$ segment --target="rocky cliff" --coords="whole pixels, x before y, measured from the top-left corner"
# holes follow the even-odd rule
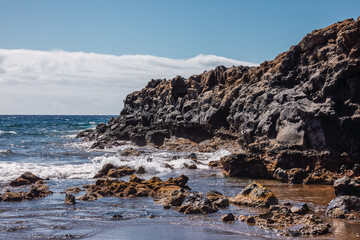
[[[97,140],[96,146],[110,145],[116,140],[130,140],[139,145],[154,144],[160,147],[171,138],[184,138],[196,143],[217,139],[223,142],[233,142],[239,145],[246,154],[245,161],[243,154],[231,156],[232,160],[223,159],[223,166],[228,173],[243,162],[252,159],[263,162],[270,176],[276,176],[281,179],[281,171],[285,171],[285,176],[288,181],[290,169],[299,168],[306,172],[303,179],[323,167],[322,171],[330,171],[336,174],[342,166],[343,170],[353,169],[360,161],[360,17],[356,20],[350,19],[339,22],[320,30],[316,30],[307,35],[297,44],[271,61],[265,61],[258,67],[246,67],[242,66],[227,68],[220,66],[213,70],[192,76],[187,79],[178,76],[170,80],[152,80],[141,90],[128,95],[124,102],[124,107],[119,116],[105,124],[98,125],[95,130],[84,132],[78,135],[88,140]]]

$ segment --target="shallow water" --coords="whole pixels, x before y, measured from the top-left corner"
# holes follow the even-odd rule
[[[219,171],[207,169],[207,162],[218,159],[229,152],[223,151],[212,154],[198,154],[198,159],[204,164],[198,164],[198,170],[184,169],[184,164],[193,162],[187,157],[188,153],[178,153],[141,148],[145,153],[138,157],[121,157],[119,152],[131,145],[127,144],[118,148],[101,151],[88,151],[89,143],[83,143],[73,135],[84,129],[93,127],[100,122],[106,122],[109,116],[0,116],[0,181],[1,192],[8,188],[7,183],[27,170],[44,178],[50,177],[48,184],[54,194],[42,199],[12,203],[0,202],[0,239],[59,239],[63,238],[110,239],[287,239],[274,232],[270,232],[238,221],[232,224],[224,224],[218,220],[223,214],[231,212],[235,215],[260,213],[265,210],[260,209],[232,206],[213,214],[203,215],[185,215],[172,210],[165,210],[151,198],[103,198],[93,202],[78,201],[73,207],[63,203],[65,195],[60,192],[70,187],[94,183],[93,175],[106,163],[110,162],[119,165],[128,165],[135,168],[143,165],[149,173],[139,176],[146,179],[156,175],[164,180],[184,174],[190,177],[188,185],[195,191],[205,194],[210,190],[217,190],[229,196],[237,195],[250,181],[246,179],[224,178]],[[271,180],[257,180],[273,191],[281,201],[300,202],[307,202],[317,215],[322,215],[328,202],[334,197],[332,186],[322,186],[290,185]],[[318,239],[360,239],[360,222],[324,219],[333,223],[333,233]],[[110,220],[114,214],[121,214],[124,218],[118,221]],[[173,170],[166,167],[165,162],[172,166]],[[81,191],[78,196],[85,194]],[[174,155],[179,157],[173,159]]]

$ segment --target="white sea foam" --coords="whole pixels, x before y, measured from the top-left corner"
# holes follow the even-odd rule
[[[167,173],[175,170],[184,169],[186,163],[187,165],[196,164],[198,169],[208,169],[208,163],[213,160],[218,160],[223,156],[230,153],[224,149],[214,153],[197,153],[198,161],[196,162],[185,156],[185,153],[175,153],[163,151],[158,151],[151,149],[151,152],[147,151],[139,156],[122,156],[117,152],[104,152],[104,155],[92,158],[88,163],[78,164],[55,165],[49,164],[24,163],[12,162],[0,162],[0,181],[10,181],[24,173],[29,171],[42,178],[61,179],[90,179],[101,169],[104,164],[111,163],[117,166],[128,166],[132,168],[137,169],[141,166],[145,168],[146,172],[150,174],[158,174]],[[179,157],[173,158],[174,154]],[[2,152],[6,152],[8,150],[1,150]],[[124,146],[119,146],[122,148],[127,148]]]
[[[4,131],[0,130],[0,135],[5,134],[17,134],[17,132],[13,131]]]
[[[159,173],[163,173],[168,172],[173,170],[182,169],[186,168],[186,165],[191,166],[189,165],[195,164],[198,169],[208,169],[208,163],[211,161],[218,160],[222,157],[231,153],[226,150],[221,150],[214,153],[196,153],[198,158],[197,161],[194,161],[185,155],[188,155],[184,153],[176,153],[164,151],[152,151],[148,153],[145,153],[139,156],[120,156],[120,154],[111,155],[107,154],[100,156],[94,157],[92,160],[93,163],[100,163],[103,165],[109,163],[119,166],[128,166],[132,168],[137,169],[141,166],[145,168],[146,172],[154,174]],[[173,158],[174,155],[178,157]]]
[[[42,178],[61,179],[83,179],[92,178],[97,171],[102,167],[101,165],[92,163],[80,164],[57,165],[43,164],[27,163],[7,162],[0,162],[0,181],[9,181],[14,179],[19,176],[25,172],[31,172],[38,176]]]

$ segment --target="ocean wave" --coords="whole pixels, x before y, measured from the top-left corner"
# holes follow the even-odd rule
[[[7,134],[17,134],[17,132],[13,131],[4,131],[0,130],[0,135]]]
[[[106,154],[102,156],[98,156],[94,157],[91,161],[102,165],[109,163],[113,164],[117,166],[128,166],[135,169],[139,169],[139,167],[144,167],[146,172],[153,174],[162,173],[166,173],[174,170],[185,169],[190,165],[195,164],[198,169],[209,169],[208,163],[211,161],[218,160],[222,157],[231,153],[226,150],[222,150],[212,153],[196,153],[198,159],[195,161],[188,157],[186,153],[176,152],[161,151],[153,152],[146,152],[139,156],[128,156],[124,157],[119,154],[114,155]]]
[[[190,165],[195,164],[198,169],[208,169],[208,163],[213,160],[219,160],[221,157],[230,154],[225,149],[214,153],[196,153],[198,158],[197,161],[195,161],[186,156],[185,153],[163,151],[148,149],[140,156],[122,156],[117,152],[105,152],[104,155],[93,157],[89,162],[81,164],[68,164],[62,165],[30,163],[8,162],[0,162],[0,181],[11,181],[25,172],[31,172],[42,178],[59,179],[90,179],[101,169],[104,164],[111,163],[117,166],[128,166],[137,170],[140,166],[144,167],[146,172],[149,174],[161,174],[182,169],[186,169],[186,165],[190,166]],[[0,150],[6,153],[7,150]]]
[[[0,155],[10,155],[15,154],[9,149],[5,150],[0,150]]]
[[[100,164],[89,163],[81,164],[74,164],[58,165],[44,164],[28,163],[6,162],[0,162],[0,181],[11,181],[25,172],[31,172],[36,175],[42,178],[59,179],[88,179],[92,178],[95,174],[103,166]]]

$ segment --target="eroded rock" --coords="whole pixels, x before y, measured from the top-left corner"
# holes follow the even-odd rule
[[[235,204],[256,207],[269,207],[270,205],[274,205],[278,203],[278,199],[276,198],[275,194],[271,192],[272,191],[268,189],[259,184],[255,183],[252,183],[243,189],[242,192],[234,197],[230,198],[229,199],[230,202]]]
[[[44,180],[43,179],[38,177],[32,173],[30,172],[25,172],[25,173],[21,175],[21,176],[10,182],[10,185],[14,187],[16,187],[24,185],[29,185],[34,183],[40,180]]]

